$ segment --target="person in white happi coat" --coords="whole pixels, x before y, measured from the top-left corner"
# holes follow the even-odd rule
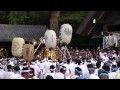
[[[63,65],[66,67],[66,71],[65,76],[66,74],[66,79],[71,79],[72,71],[72,69],[70,63],[70,59],[67,59],[67,63]]]
[[[59,66],[60,62],[59,58],[56,62],[56,72],[59,72]]]
[[[117,60],[117,55],[115,50],[113,50],[112,53],[112,57],[116,58],[114,59]]]
[[[82,77],[82,72],[81,68],[77,67],[76,66],[75,70],[74,74],[75,73],[72,77],[71,79],[80,79],[78,78]]]
[[[22,77],[19,79],[29,79],[30,77],[30,72],[31,70],[27,68],[29,67],[24,67],[22,70],[22,74],[21,72]]]
[[[44,59],[43,60],[42,59],[38,65],[40,69],[40,79],[44,79],[45,69],[45,63],[46,63]]]
[[[9,65],[12,65],[13,68],[14,64],[14,59],[10,59],[8,62]]]
[[[5,72],[2,68],[2,64],[0,62],[0,79],[4,79]]]
[[[56,66],[57,62],[56,64],[57,60],[53,60],[52,62],[52,66],[53,64],[55,67],[56,69]]]
[[[19,62],[20,74],[21,74],[23,68],[23,64],[20,62]]]
[[[38,79],[40,76],[40,69],[36,64],[34,59],[32,62],[31,60],[31,63],[30,67],[33,68],[34,68],[35,74],[35,75]]]
[[[104,55],[103,51],[101,50],[99,53],[100,58],[102,58]]]
[[[86,65],[81,63],[81,60],[78,60],[78,66],[76,66],[82,69],[82,72],[83,76],[89,75],[89,73],[88,69]]]
[[[98,70],[100,69],[101,63],[99,60],[96,64],[95,74],[98,75]]]
[[[120,79],[120,74],[117,72],[115,72],[119,69],[118,68],[116,65],[112,65],[111,70],[111,72],[109,74],[109,79]]]
[[[104,64],[103,59],[101,58],[99,58],[97,62],[98,62],[102,63],[100,64],[100,68],[101,70]]]
[[[71,71],[71,77],[75,75],[75,67],[78,67],[75,65],[75,61],[73,61],[70,63]]]
[[[56,69],[54,65],[51,65],[50,67],[50,71],[52,72],[48,73],[47,72],[44,76],[44,80],[48,74],[49,75],[53,77],[54,79],[55,71]]]
[[[14,79],[21,79],[22,77],[20,73],[20,68],[21,67],[17,66],[12,67],[14,68],[14,74],[15,72]]]
[[[65,66],[61,66],[60,68],[60,72],[56,73],[55,72],[54,79],[66,79],[65,72],[66,74],[66,67]]]
[[[7,71],[7,60],[2,60],[2,67],[4,71]]]
[[[101,72],[99,76],[100,79],[109,79],[109,74],[105,72]]]
[[[34,69],[32,68],[30,68],[31,72],[30,70],[30,78],[28,79],[40,79],[36,77],[34,73]]]
[[[116,72],[120,73],[120,61],[118,61],[117,64],[118,70]]]
[[[46,61],[44,66],[45,70],[45,73],[50,73],[50,66],[52,65],[52,61],[51,58],[48,58],[48,61]]]
[[[107,62],[109,59],[106,52],[104,52],[104,56],[101,58],[103,58],[103,62]]]
[[[118,51],[117,60],[118,61],[120,61],[120,51]]]
[[[95,67],[94,69],[93,65],[89,65],[88,67],[89,73],[89,79],[99,79],[99,77],[94,73],[95,71]]]
[[[14,79],[15,74],[13,72],[13,67],[11,65],[7,65],[8,72],[5,73],[4,79]]]
[[[57,63],[56,67],[57,65],[56,70],[57,68],[56,72],[60,72],[60,67],[64,65],[63,61],[61,61],[57,62]]]

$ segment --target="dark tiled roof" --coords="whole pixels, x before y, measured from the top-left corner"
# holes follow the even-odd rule
[[[47,29],[45,26],[37,25],[14,25],[4,24],[0,24],[0,41],[5,41],[3,42],[8,41],[13,41],[11,40],[15,37],[21,37],[25,39],[25,41],[28,41],[33,39],[37,40],[41,37],[45,35],[44,34]]]

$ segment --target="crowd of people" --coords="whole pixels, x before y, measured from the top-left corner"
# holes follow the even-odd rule
[[[93,50],[85,49],[80,50],[76,48],[77,49],[69,49],[71,57],[72,58],[67,57],[67,59],[65,59],[63,58],[62,60],[57,57],[54,61],[51,57],[39,59],[39,55],[35,55],[37,56],[31,61],[30,62],[25,60],[22,58],[14,58],[16,57],[8,58],[1,58],[0,61],[0,79],[120,79],[120,52],[119,50],[117,51],[113,49],[105,50],[101,49],[103,48],[98,48],[97,50]]]

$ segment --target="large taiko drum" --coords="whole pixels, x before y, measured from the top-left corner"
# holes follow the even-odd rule
[[[65,24],[61,25],[61,26],[59,34],[60,43],[70,44],[68,43],[70,43],[72,38],[72,34],[73,30],[71,25],[69,24]]]
[[[15,37],[12,41],[12,47],[11,51],[13,56],[17,57],[21,57],[23,54],[23,47],[25,43],[25,40],[23,38],[19,37]]]
[[[29,61],[33,60],[34,56],[34,46],[31,44],[25,44],[24,47],[23,54],[23,58],[27,61]]]
[[[47,30],[44,35],[45,39],[45,46],[48,48],[55,48],[57,43],[56,36],[56,35],[55,31],[51,30]]]

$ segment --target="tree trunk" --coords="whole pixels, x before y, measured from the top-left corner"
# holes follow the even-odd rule
[[[58,21],[60,15],[60,11],[53,11],[51,12],[50,25],[50,29],[55,31],[58,38],[58,31],[59,33],[58,26],[59,28],[58,23],[59,19]]]

